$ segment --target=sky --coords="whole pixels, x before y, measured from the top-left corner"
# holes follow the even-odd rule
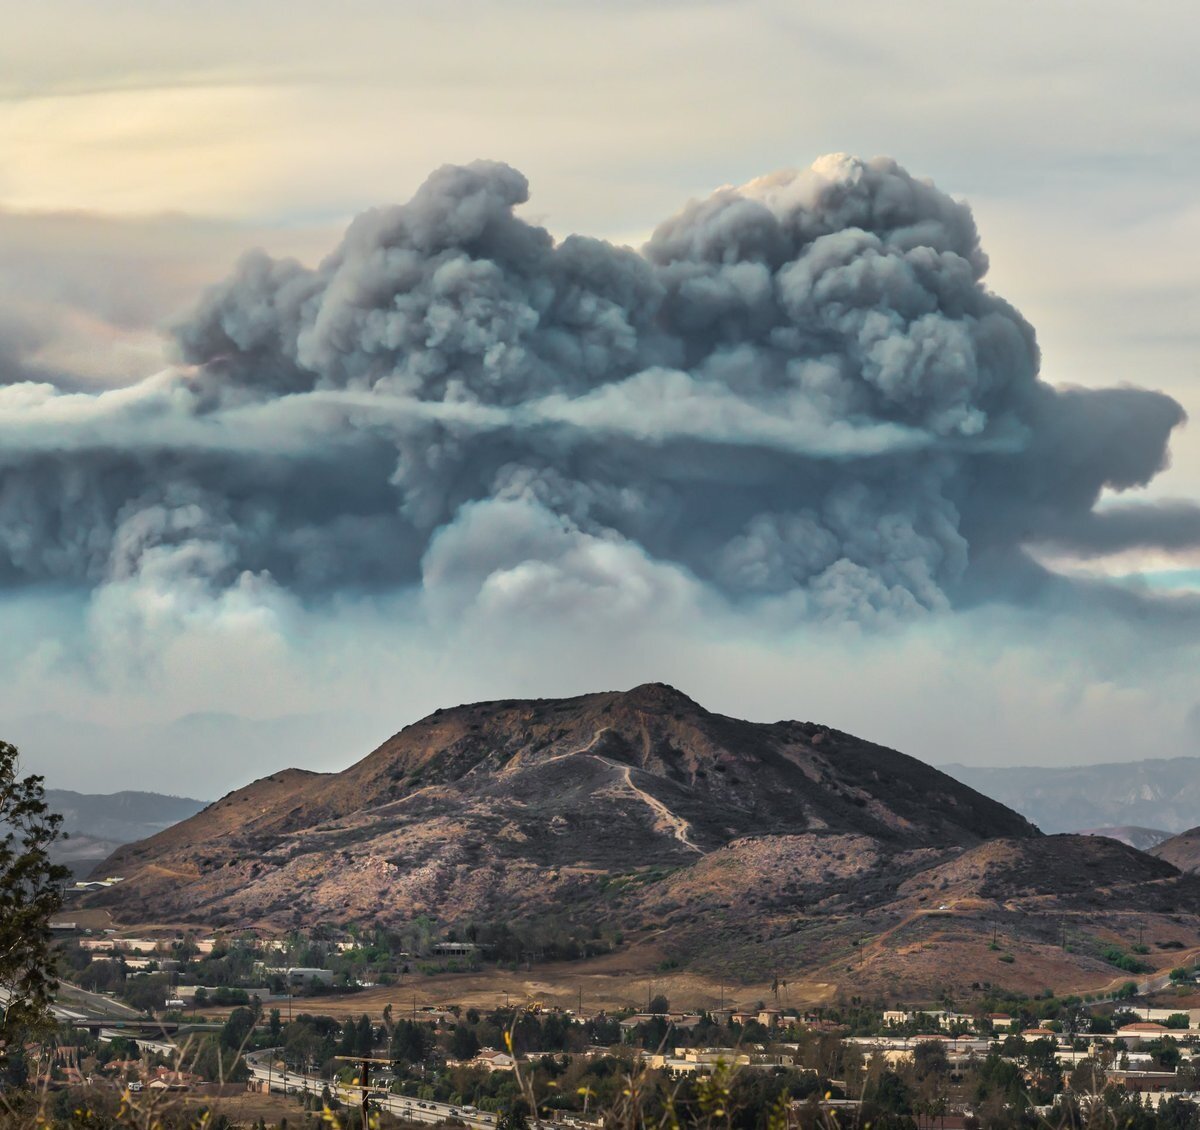
[[[1200,441],[1185,417],[1198,411],[1200,88],[1191,53],[1199,18],[1190,5],[930,3],[343,3],[84,4],[22,6],[0,46],[0,730],[53,785],[95,792],[137,787],[209,798],[287,765],[336,770],[433,708],[484,698],[562,695],[667,680],[711,708],[751,718],[818,720],[938,763],[1053,765],[1200,754],[1200,698],[1194,686],[1200,604]]]

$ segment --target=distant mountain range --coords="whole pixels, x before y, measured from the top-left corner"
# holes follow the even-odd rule
[[[622,974],[678,966],[715,980],[783,977],[828,991],[835,985],[894,999],[976,991],[985,983],[1026,990],[1101,986],[1121,975],[1103,955],[1132,936],[1170,955],[1200,934],[1200,880],[1110,837],[1043,834],[1018,813],[917,759],[813,722],[751,723],[709,712],[673,687],[649,685],[558,700],[510,700],[443,709],[408,727],[340,774],[282,770],[224,797],[181,823],[118,851],[102,868],[126,881],[88,899],[127,923],[174,922],[278,931],[322,923],[392,926],[425,916],[475,937],[523,923],[546,930],[623,937]]]
[[[1200,819],[1200,756],[1058,768],[1024,766],[983,768],[958,764],[942,765],[944,772],[1023,814],[1045,832],[1072,832],[1101,828],[1136,828],[1172,835],[1194,827]]]
[[[49,809],[63,816],[63,828],[69,838],[58,843],[53,852],[56,862],[77,864],[94,863],[109,856],[121,845],[148,837],[200,811],[209,802],[146,792],[128,791],[102,795],[80,793],[68,790],[47,789],[45,794]]]
[[[1167,830],[1124,825],[1126,826],[1105,827],[1079,830],[1079,834],[1112,838],[1139,850],[1154,853],[1153,849],[1172,837]]]

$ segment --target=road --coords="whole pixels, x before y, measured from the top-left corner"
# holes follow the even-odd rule
[[[360,1089],[318,1077],[279,1069],[271,1063],[279,1049],[246,1053],[243,1057],[250,1072],[256,1081],[267,1082],[272,1092],[295,1094],[306,1092],[320,1096],[326,1086],[347,1106],[357,1106],[360,1102]],[[400,1095],[384,1094],[380,1091],[380,1097],[371,1098],[372,1107],[418,1122],[439,1123],[453,1118],[471,1127],[487,1130],[494,1126],[496,1116],[491,1113],[464,1114],[461,1107]]]
[[[50,1012],[55,1020],[109,1039],[117,1035],[136,1041],[148,1041],[168,1047],[171,1034],[202,1031],[218,1031],[224,1026],[219,1023],[161,1021],[101,994],[92,993],[65,982],[60,983]],[[0,987],[0,1010],[6,1009],[10,998],[9,991]]]
[[[64,981],[60,981],[56,994],[59,1007],[64,1011],[78,1012],[90,1019],[135,1020],[146,1020],[145,1014],[134,1008],[105,995],[91,992]]]
[[[1144,996],[1163,991],[1171,985],[1170,974],[1169,973],[1157,974],[1147,979],[1138,980],[1132,977],[1127,978],[1137,984],[1136,996]],[[1115,992],[1103,996],[1093,997],[1091,1003],[1111,1003],[1123,999],[1117,996]]]
[[[61,981],[51,1011],[55,1019],[68,1022],[148,1022],[145,1014],[102,995],[91,993]],[[7,989],[0,988],[0,1006],[7,1007],[10,997]]]

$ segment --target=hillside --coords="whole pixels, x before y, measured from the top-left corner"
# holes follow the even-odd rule
[[[1194,827],[1184,832],[1165,840],[1151,849],[1151,854],[1169,863],[1182,871],[1190,873],[1200,871],[1200,827]]]
[[[741,836],[857,834],[887,850],[968,845],[995,835],[1036,835],[1022,818],[918,761],[810,723],[753,724],[710,713],[673,688],[650,684],[629,692],[588,695],[573,699],[485,703],[440,711],[408,727],[341,774],[323,775],[290,770],[261,779],[171,829],[115,853],[105,869],[128,876],[119,897],[165,913],[236,919],[360,913],[381,919],[442,912],[448,897],[464,916],[494,913],[515,898],[522,904],[550,897],[545,874],[582,899],[603,875],[689,864]]]
[[[751,978],[781,971],[870,984],[897,993],[947,975],[945,944],[962,957],[955,970],[999,982],[1008,972],[989,948],[995,930],[1009,927],[1024,944],[1047,948],[1014,982],[1058,972],[1082,985],[1106,980],[1103,947],[1117,940],[1124,909],[1161,915],[1165,945],[1195,926],[1196,895],[1174,867],[1108,838],[1042,835],[1021,816],[915,759],[811,722],[751,723],[711,713],[671,687],[652,685],[570,699],[493,702],[442,710],[408,727],[340,774],[281,771],[229,795],[183,823],[117,852],[102,868],[126,881],[96,899],[125,921],[178,921],[278,929],[324,922],[399,925],[423,914],[447,927],[537,918],[564,927],[608,925],[625,934],[631,968],[667,962],[711,975]],[[1064,915],[1076,916],[1081,943],[1069,956],[1056,946]]]
[[[1200,806],[1200,757],[1172,758],[1054,768],[1031,766],[982,767],[954,764],[941,766],[950,775],[1021,813],[1047,833],[1130,827],[1134,829],[1163,829],[1167,835],[1182,832],[1194,825]]]

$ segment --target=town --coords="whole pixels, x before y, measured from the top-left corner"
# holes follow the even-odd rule
[[[260,932],[140,934],[52,922],[63,982],[54,1011],[57,1028],[6,1059],[5,1086],[35,1087],[61,1115],[86,1095],[135,1096],[200,1106],[227,1103],[239,1096],[283,1104],[299,1121],[321,1111],[487,1127],[549,1121],[591,1127],[633,1093],[655,1110],[668,1102],[697,1102],[715,1086],[751,1114],[738,1125],[761,1126],[765,1111],[786,1110],[788,1125],[892,1125],[983,1126],[1108,1111],[1123,1126],[1144,1112],[1184,1111],[1181,1124],[1193,1124],[1200,1109],[1200,1022],[1195,969],[1189,964],[1102,995],[1019,995],[988,987],[968,1011],[947,1000],[916,1009],[856,998],[816,1008],[788,1006],[778,984],[767,1000],[742,1001],[734,989],[724,1007],[693,1007],[660,991],[624,1008],[567,1008],[529,1000],[498,1000],[494,1006],[419,1003],[407,988],[427,973],[485,971],[500,961],[487,943],[439,935],[429,919],[397,932],[322,929],[279,937]]]

